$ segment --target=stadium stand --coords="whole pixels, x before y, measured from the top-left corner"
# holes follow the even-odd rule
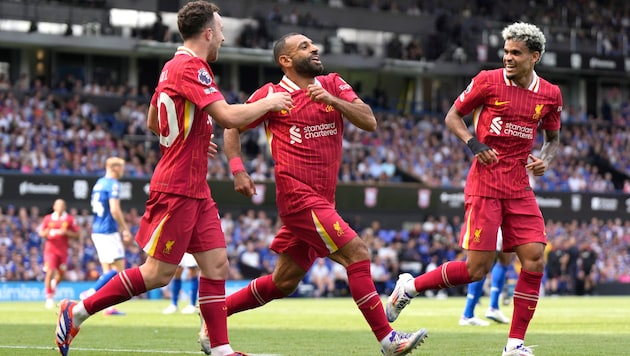
[[[372,251],[373,262],[382,266],[382,273],[391,277],[383,281],[381,293],[388,293],[395,283],[395,277],[401,272],[421,273],[433,265],[463,257],[458,244],[458,239],[461,222],[459,218],[450,219],[445,216],[430,216],[423,220],[394,229],[381,228],[380,221],[372,221],[369,226],[355,226]],[[559,289],[555,293],[572,294],[577,292],[582,274],[580,268],[586,262],[581,260],[581,251],[589,251],[594,253],[591,276],[595,282],[626,282],[630,280],[630,257],[627,252],[630,241],[630,222],[619,219],[593,219],[587,222],[571,221],[566,222],[547,220],[547,230],[551,248],[560,249],[567,258]],[[36,208],[6,206],[0,212],[0,281],[43,281],[43,274],[42,241],[36,232],[44,214]],[[268,274],[272,270],[276,256],[268,247],[275,233],[279,228],[279,220],[265,212],[251,209],[238,212],[230,212],[223,215],[222,220],[231,264],[230,279],[238,280],[251,275],[254,268],[257,274]],[[80,228],[80,239],[71,241],[67,278],[71,281],[88,281],[98,278],[100,266],[90,236],[91,216],[88,211],[71,208],[69,212],[76,217]],[[126,260],[128,267],[141,264],[144,256],[136,245],[127,245]],[[256,267],[248,266],[244,269],[240,261],[241,255],[253,247],[259,258],[259,263]],[[125,215],[133,233],[137,229],[140,216],[137,210],[132,209]],[[334,267],[328,262],[332,279]],[[334,295],[343,295],[341,291],[334,291]],[[452,290],[453,295],[462,291]]]

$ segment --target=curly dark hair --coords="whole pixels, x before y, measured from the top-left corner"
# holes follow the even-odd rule
[[[178,27],[181,37],[185,40],[195,37],[205,29],[205,28],[214,26],[213,22],[214,20],[214,13],[219,11],[219,7],[213,3],[202,1],[192,1],[183,6],[178,13]]]

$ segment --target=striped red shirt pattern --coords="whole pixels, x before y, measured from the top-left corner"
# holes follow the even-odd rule
[[[473,111],[473,121],[476,135],[480,142],[484,143],[498,152],[498,163],[485,166],[480,164],[474,159],[468,175],[464,194],[504,199],[520,198],[531,194],[531,188],[525,166],[532,149],[538,127],[545,130],[560,130],[560,114],[563,106],[560,88],[541,78],[534,71],[534,78],[529,88],[521,88],[506,77],[504,68],[486,71],[481,71],[455,101],[455,106],[459,112],[466,115]]]
[[[285,76],[278,84],[267,83],[251,96],[248,102],[254,102],[266,96],[270,86],[276,92],[285,91],[291,94],[294,106],[291,110],[283,110],[279,112],[269,112],[249,126],[254,127],[263,122],[272,156],[275,162],[276,196],[278,211],[281,216],[300,211],[323,199],[334,204],[337,179],[341,162],[343,130],[344,124],[341,113],[330,105],[311,101],[306,92]],[[315,82],[333,95],[350,102],[358,97],[351,87],[336,72],[327,75],[315,77]]]
[[[208,198],[212,195],[206,179],[208,163],[207,151],[213,128],[212,119],[203,109],[208,105],[224,98],[215,82],[213,73],[206,60],[198,57],[189,48],[179,47],[173,58],[164,65],[151,104],[158,108],[161,158],[154,172],[150,185],[150,190],[180,195],[199,199]]]

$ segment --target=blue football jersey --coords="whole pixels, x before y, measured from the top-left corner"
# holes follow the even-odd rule
[[[118,224],[111,214],[109,203],[109,199],[119,199],[120,193],[120,183],[115,178],[101,177],[96,183],[93,188],[91,198],[91,206],[94,217],[92,227],[92,232],[104,234],[118,232]]]

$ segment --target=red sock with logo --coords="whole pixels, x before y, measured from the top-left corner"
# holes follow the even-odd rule
[[[115,276],[91,296],[87,298],[83,301],[84,307],[90,316],[108,307],[119,304],[147,291],[139,266],[122,271]]]
[[[279,299],[286,296],[282,291],[277,288],[272,279],[272,275],[266,275],[252,280],[246,288],[243,288],[227,297],[226,302],[228,315],[259,307],[275,299]]]
[[[418,293],[433,289],[442,289],[465,284],[472,282],[467,269],[465,261],[451,261],[443,264],[433,270],[415,278],[414,283],[414,287]]]
[[[529,323],[533,317],[539,297],[540,286],[542,281],[543,273],[531,272],[521,269],[515,288],[513,297],[514,305],[513,315],[509,335],[509,337],[524,340]]]
[[[376,290],[371,276],[369,259],[351,264],[347,268],[348,283],[350,292],[355,302],[371,328],[378,341],[382,340],[393,330],[388,321],[380,298]]]
[[[208,336],[212,347],[229,344],[227,325],[227,310],[225,294],[225,280],[216,280],[200,277],[199,288],[199,307],[207,327]]]

